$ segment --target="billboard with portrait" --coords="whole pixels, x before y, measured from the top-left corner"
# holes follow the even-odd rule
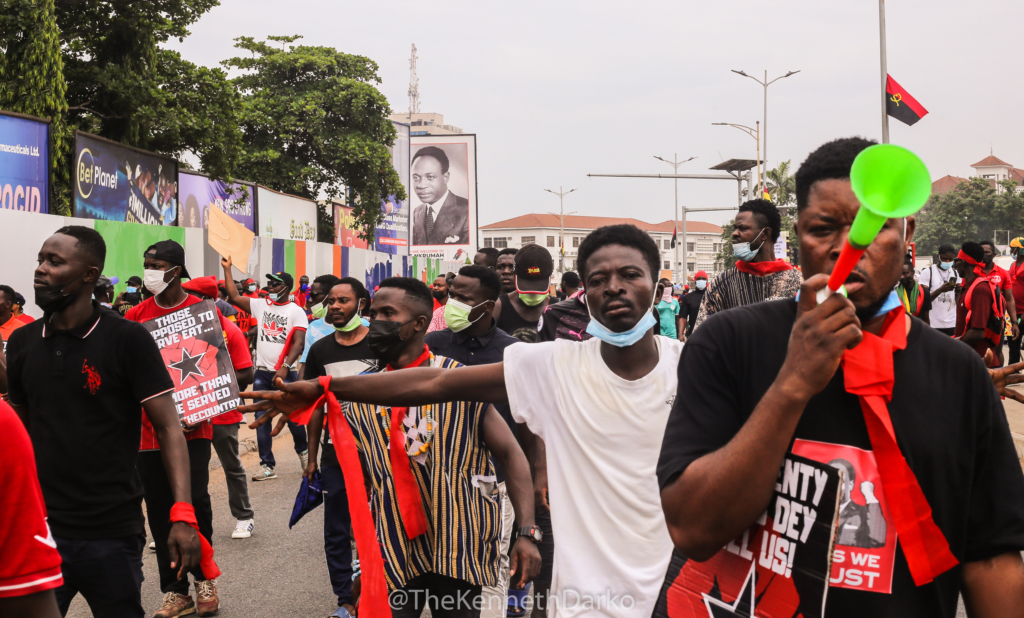
[[[251,231],[256,232],[255,202],[256,190],[253,184],[237,182],[230,183],[211,179],[203,174],[181,171],[178,178],[179,225],[183,227],[201,227],[207,230],[209,223],[209,209],[215,206]]]
[[[411,136],[410,201],[412,205],[410,227],[410,255],[463,262],[475,252],[478,227],[476,169],[476,140],[473,134]]]
[[[393,166],[396,171],[408,197],[404,202],[391,195],[382,205],[385,219],[376,229],[374,250],[395,255],[409,255],[409,209],[411,194],[409,182],[410,172],[410,125],[394,122],[397,134],[394,145],[389,148]]]
[[[0,112],[0,208],[48,214],[49,172],[49,125],[47,121],[32,117]]]
[[[307,241],[317,241],[317,204],[311,200],[274,191],[257,185],[258,222],[259,228],[256,235],[263,237]]]
[[[159,225],[177,225],[177,162],[172,158],[137,149],[83,132],[76,132],[75,156],[72,181],[75,217]]]

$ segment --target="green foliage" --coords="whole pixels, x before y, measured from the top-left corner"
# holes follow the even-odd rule
[[[933,195],[917,217],[917,229],[915,235],[918,255],[925,256],[934,255],[941,243],[950,243],[957,247],[964,242],[970,240],[992,239],[994,230],[1010,230],[1010,238],[1020,235],[1024,228],[1024,197],[1014,191],[1016,185],[1010,181],[1004,182],[999,192],[987,179],[973,178],[968,182],[961,183],[945,194]]]
[[[200,158],[203,170],[216,177],[229,177],[239,152],[241,138],[237,125],[237,110],[240,102],[223,70],[199,67],[181,58],[180,54],[158,47],[172,38],[182,39],[188,35],[187,27],[220,2],[216,0],[148,0],[144,2],[129,2],[122,0],[57,0],[60,7],[57,17],[63,51],[64,73],[68,86],[68,123],[72,126],[129,145],[177,157],[190,151]]]
[[[795,206],[796,201],[795,180],[791,173],[791,161],[787,160],[779,164],[775,169],[766,171],[765,176],[767,180],[766,184],[766,188],[773,202],[777,207],[781,208],[791,206]]]
[[[384,220],[381,202],[393,194],[403,201],[407,197],[392,164],[389,149],[397,134],[388,116],[390,109],[386,99],[373,84],[380,82],[376,63],[364,57],[341,53],[332,48],[288,45],[300,36],[273,36],[262,42],[249,37],[236,38],[236,47],[252,55],[224,60],[223,65],[243,71],[234,81],[242,97],[240,124],[243,132],[244,150],[235,174],[283,192],[313,199],[341,199],[346,189],[361,238],[372,242],[375,227]],[[327,203],[317,219],[330,222]]]
[[[732,247],[731,236],[735,228],[734,224],[734,220],[731,220],[723,226],[722,238],[723,242],[721,250],[715,255],[716,269],[720,272],[734,266],[736,261]]]
[[[50,197],[51,213],[70,215],[70,160],[72,146],[72,133],[66,122],[67,107],[66,92],[53,0],[0,0],[0,78],[0,109],[50,119],[52,180]]]

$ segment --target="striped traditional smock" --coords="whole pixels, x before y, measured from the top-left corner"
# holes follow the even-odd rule
[[[407,539],[396,496],[389,453],[391,407],[345,403],[343,408],[369,473],[370,503],[384,560],[385,573],[390,590],[400,589],[417,576],[430,572],[466,581],[475,585],[496,585],[498,581],[500,514],[500,503],[496,490],[495,473],[482,437],[482,420],[487,404],[468,402],[451,402],[429,406],[437,427],[425,455],[412,460],[411,466],[425,508],[428,525],[427,532],[412,540]],[[428,366],[450,369],[463,366],[452,359],[431,355]]]

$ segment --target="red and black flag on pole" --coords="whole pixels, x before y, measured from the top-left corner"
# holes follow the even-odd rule
[[[929,112],[924,108],[891,77],[887,74],[886,95],[886,110],[887,114],[908,125],[913,125]]]

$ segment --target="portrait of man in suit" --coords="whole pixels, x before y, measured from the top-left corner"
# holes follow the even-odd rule
[[[448,187],[450,177],[449,170],[449,158],[441,148],[434,146],[427,146],[418,150],[412,158],[412,187],[421,203],[413,212],[412,245],[462,245],[469,244],[469,203],[467,199],[451,192]]]
[[[887,525],[878,500],[874,494],[874,484],[869,481],[861,482],[860,489],[866,503],[862,505],[854,502],[852,495],[856,482],[856,472],[852,463],[846,459],[838,458],[828,462],[831,466],[845,471],[845,476],[843,482],[836,544],[867,549],[885,547]]]

